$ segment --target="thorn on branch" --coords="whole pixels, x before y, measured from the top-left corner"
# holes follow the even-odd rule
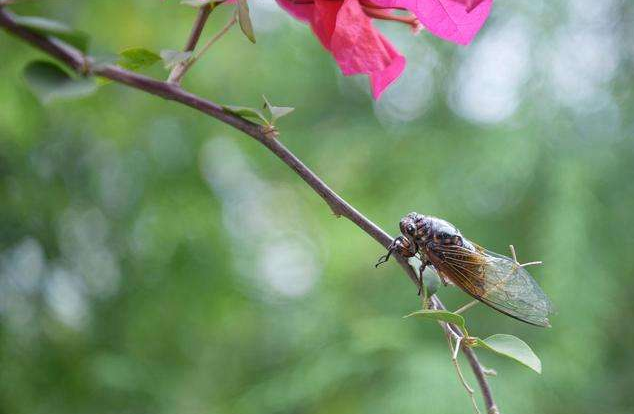
[[[496,405],[494,405],[488,410],[488,414],[500,414],[500,413]]]
[[[333,203],[329,202],[328,203],[328,204],[333,214],[338,218],[340,218],[343,214],[343,212],[339,206]]]
[[[496,370],[491,368],[483,367],[483,373],[488,376],[494,377],[498,375]]]
[[[262,132],[264,136],[268,139],[275,139],[279,138],[279,130],[273,125],[269,124],[267,125],[263,125],[262,128]]]

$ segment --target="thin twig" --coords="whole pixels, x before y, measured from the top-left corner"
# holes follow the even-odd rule
[[[454,313],[459,314],[464,312],[471,308],[480,303],[478,300],[474,300],[470,302],[461,307],[452,313]]]
[[[229,31],[233,25],[237,24],[237,18],[235,12],[232,17],[220,31],[209,40],[205,44],[200,51],[187,60],[182,63],[182,68],[179,73],[179,76],[175,77],[171,82],[178,83],[182,77],[200,58],[209,48]]]
[[[463,353],[466,357],[479,384],[488,414],[500,414],[492,395],[491,389],[488,383],[486,376],[488,370],[480,364],[474,351],[471,347],[465,346],[461,348]],[[440,322],[441,326],[445,331],[448,334],[452,336],[464,336],[460,330],[456,325],[443,322]],[[446,309],[443,304],[437,296],[433,294],[432,299],[432,304],[435,309],[445,310]]]
[[[197,16],[193,26],[186,44],[182,51],[186,52],[192,52],[194,51],[199,40],[204,27],[211,13],[217,5],[213,2],[204,5],[199,8]],[[173,83],[179,83],[186,71],[188,67],[185,62],[181,62],[172,69],[167,81]]]
[[[380,244],[386,248],[392,243],[392,237],[363,215],[343,199],[329,187],[278,140],[268,138],[264,127],[225,110],[218,104],[188,92],[175,84],[156,80],[124,69],[115,65],[94,65],[94,59],[83,55],[80,51],[56,39],[40,35],[18,24],[11,13],[0,7],[0,26],[13,35],[24,40],[38,49],[63,62],[77,73],[100,76],[159,97],[183,104],[208,115],[245,133],[266,147],[294,171],[331,207],[336,214],[346,217]],[[484,368],[478,361],[471,347],[462,347],[463,352],[469,361],[475,376],[481,388],[488,414],[497,414],[498,410],[493,399],[485,374]],[[418,287],[418,277],[405,258],[395,254],[397,260],[413,283]],[[464,336],[457,326],[441,322],[444,330],[460,337]],[[430,299],[434,309],[446,309],[437,295],[432,295]]]
[[[456,344],[455,349],[452,343],[452,336],[448,334],[446,336],[448,343],[449,348],[452,355],[452,362],[455,368],[460,381],[463,386],[466,390],[470,398],[475,411],[477,414],[481,414],[476,402],[474,391],[472,387],[468,384],[463,374],[458,361],[457,357],[461,342],[462,338],[458,338]]]
[[[485,375],[490,371],[481,365],[475,353],[471,347],[466,346],[462,348],[463,353],[466,357],[473,371],[481,389],[487,410],[487,414],[500,414],[499,410],[493,398],[492,393]]]

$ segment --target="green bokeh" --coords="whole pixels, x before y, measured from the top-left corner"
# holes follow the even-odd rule
[[[0,414],[115,413],[289,413],[471,413],[470,401],[456,378],[442,332],[432,321],[402,317],[420,306],[415,289],[394,263],[373,269],[383,249],[348,221],[339,218],[284,165],[253,140],[190,109],[113,84],[104,85],[95,96],[42,107],[25,86],[21,68],[44,55],[0,31]],[[386,230],[396,233],[399,217],[413,210],[451,220],[468,238],[503,254],[514,243],[521,261],[544,260],[544,265],[531,271],[559,309],[548,330],[527,326],[480,305],[466,314],[470,332],[483,337],[498,333],[514,334],[528,342],[542,359],[543,375],[479,350],[483,362],[499,372],[490,382],[503,413],[630,413],[634,408],[634,330],[632,326],[634,287],[634,7],[630,0],[497,1],[488,24],[469,49],[450,45],[423,33],[413,38],[405,27],[378,24],[410,60],[406,73],[377,104],[370,99],[365,78],[344,78],[307,28],[287,17],[269,1],[252,7],[258,44],[252,45],[236,29],[216,44],[185,78],[184,87],[223,104],[259,106],[262,93],[275,105],[296,107],[296,111],[279,121],[282,141],[348,201]],[[124,2],[86,1],[29,2],[13,7],[15,12],[56,18],[92,34],[91,53],[104,56],[129,48],[179,49],[187,35],[195,11],[174,1],[133,1]],[[441,288],[439,294],[452,309],[468,298],[456,289]],[[204,36],[208,39],[229,17],[227,8],[214,12]],[[157,65],[147,72],[163,79],[167,74]]]

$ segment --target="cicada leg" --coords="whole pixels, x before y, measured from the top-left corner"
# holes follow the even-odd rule
[[[375,265],[375,268],[382,264],[387,262],[393,253],[396,253],[404,257],[408,258],[412,257],[417,253],[417,249],[415,244],[411,243],[408,239],[403,236],[397,236],[388,247],[388,253],[385,255],[380,257],[378,261]]]

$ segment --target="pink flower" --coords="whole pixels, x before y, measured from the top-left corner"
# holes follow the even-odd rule
[[[371,0],[376,6],[407,10],[413,13],[427,30],[441,38],[458,44],[465,45],[469,44],[481,28],[489,14],[493,0]]]
[[[389,20],[407,24],[416,30],[423,26],[429,31],[439,37],[460,44],[468,44],[480,29],[488,16],[493,0],[277,0],[280,5],[294,17],[309,24],[324,47],[333,55],[344,75],[364,74],[369,75],[373,98],[378,99],[384,90],[400,76],[405,66],[406,60],[379,31],[374,28],[372,19]],[[392,14],[392,10],[406,10],[414,15]]]

